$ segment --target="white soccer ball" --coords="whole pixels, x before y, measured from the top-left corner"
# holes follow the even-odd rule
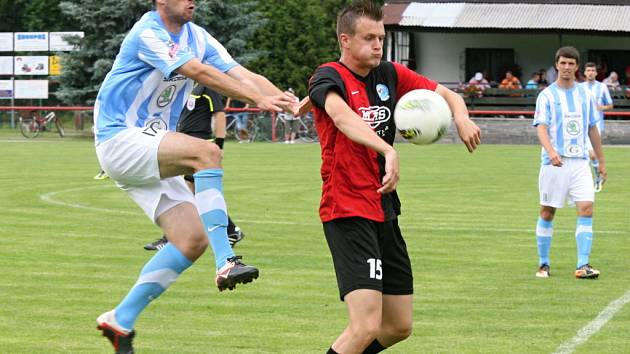
[[[394,113],[394,118],[396,126],[401,135],[407,140],[412,143],[420,145],[432,144],[440,139],[447,131],[450,125],[452,118],[452,114],[446,100],[436,92],[424,89],[417,89],[407,93],[400,98],[396,105]]]

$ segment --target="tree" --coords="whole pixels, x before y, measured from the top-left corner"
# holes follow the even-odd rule
[[[322,63],[340,58],[335,31],[337,13],[349,0],[330,0],[314,1],[288,0],[281,2],[273,0],[260,0],[258,8],[269,22],[259,30],[250,45],[266,52],[259,59],[251,63],[251,68],[264,75],[277,85],[284,89],[293,88],[299,96],[305,96],[307,92],[307,81],[316,67]]]
[[[74,19],[81,31],[85,31],[85,36],[81,42],[80,50],[64,53],[61,60],[62,72],[60,79],[60,88],[56,95],[66,104],[92,104],[104,78],[111,68],[123,39],[136,21],[147,11],[151,9],[151,2],[147,0],[78,0],[73,1],[62,1],[59,6],[64,14]],[[246,48],[245,43],[262,23],[257,12],[251,11],[256,5],[256,1],[245,1],[199,0],[194,21],[206,29],[225,45],[235,59],[245,61],[256,57],[257,51]]]

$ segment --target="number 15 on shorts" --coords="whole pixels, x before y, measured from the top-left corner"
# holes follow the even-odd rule
[[[370,278],[373,279],[382,280],[382,273],[381,260],[379,259],[371,258],[367,260],[367,262],[370,266]]]

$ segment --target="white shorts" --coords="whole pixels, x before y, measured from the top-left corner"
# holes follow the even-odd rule
[[[594,202],[594,187],[589,160],[576,158],[568,158],[562,157],[563,166],[559,167],[551,165],[543,165],[540,170],[539,181],[540,205],[561,208],[567,203],[572,207],[576,202],[587,201]]]
[[[157,153],[160,142],[168,131],[158,130],[153,134],[144,133],[145,128],[132,127],[119,133],[105,142],[97,145],[96,150],[97,157],[102,168],[116,183],[118,187],[127,192],[130,197],[139,205],[150,219],[155,222],[160,215],[171,208],[183,202],[189,202],[196,206],[193,193],[188,189],[182,176],[160,179]]]

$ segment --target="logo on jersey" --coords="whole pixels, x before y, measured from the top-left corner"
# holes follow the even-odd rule
[[[169,105],[171,102],[173,98],[176,91],[176,86],[174,85],[169,85],[160,93],[157,99],[156,103],[158,107],[163,108]]]
[[[570,135],[575,136],[580,134],[580,125],[577,121],[573,120],[571,120],[567,122],[566,127],[566,132]]]
[[[577,145],[569,145],[566,150],[567,154],[568,157],[572,157],[581,156],[583,151],[581,146]]]
[[[174,58],[176,55],[179,49],[179,44],[174,42],[171,40],[170,39],[167,43],[167,45],[169,48],[169,49],[168,53],[169,57]]]
[[[379,125],[386,122],[390,120],[391,116],[391,112],[389,108],[384,106],[372,106],[368,107],[362,107],[358,109],[361,113],[363,121],[367,123],[372,129],[376,129]]]
[[[192,96],[190,96],[186,104],[186,108],[190,111],[194,110],[196,102],[196,98]]]
[[[385,101],[389,100],[390,97],[388,88],[387,86],[382,84],[378,84],[376,87],[376,91],[381,101]]]
[[[145,122],[145,128],[143,131],[144,134],[151,136],[156,136],[158,131],[161,130],[167,130],[167,124],[162,119],[157,116],[153,117],[155,118],[150,119]]]

